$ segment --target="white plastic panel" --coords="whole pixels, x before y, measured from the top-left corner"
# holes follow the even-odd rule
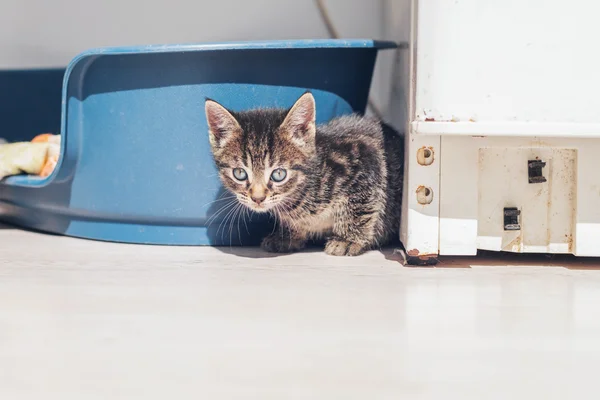
[[[567,3],[556,0],[505,0],[414,0],[419,7],[413,17],[414,31],[411,42],[413,58],[412,69],[410,142],[425,143],[431,139],[441,140],[437,155],[442,160],[439,181],[439,221],[428,220],[430,228],[414,227],[414,219],[408,219],[402,232],[419,232],[414,239],[406,238],[418,249],[438,231],[439,249],[441,255],[474,255],[480,249],[526,252],[573,253],[579,256],[600,256],[600,178],[598,174],[600,147],[600,119],[596,98],[600,88],[600,55],[593,51],[600,29],[597,19],[600,3],[578,0]],[[538,186],[527,183],[527,160],[530,156],[548,159],[548,183]],[[522,209],[523,230],[510,232],[503,230],[503,210],[510,202]],[[409,173],[407,187],[415,188],[420,173]],[[418,211],[417,204],[409,203],[405,214],[409,216]]]
[[[517,138],[442,137],[441,147],[444,153],[441,164],[439,242],[441,255],[475,254],[478,249],[519,252],[572,253],[580,256],[600,256],[600,176],[597,172],[600,142],[592,139],[552,139],[546,140]],[[511,206],[521,208],[522,231],[503,231],[503,208]],[[539,184],[528,184],[527,160],[537,157],[548,163],[542,171],[548,182]]]
[[[441,162],[440,137],[415,137],[407,140],[406,162],[405,164],[408,168],[405,178],[404,193],[404,202],[407,206],[403,213],[400,238],[406,249],[412,255],[437,255],[439,250],[439,230],[440,172]],[[429,165],[420,165],[417,159],[417,153],[420,148],[426,148],[430,150],[434,159],[433,163]],[[428,196],[421,196],[422,203],[418,202],[420,189],[429,190]],[[430,199],[429,203],[422,202]]]
[[[477,251],[477,189],[478,172],[477,168],[478,158],[478,151],[473,151],[481,141],[450,140],[444,137],[441,144],[444,157],[440,172],[441,176],[440,187],[440,220],[439,224],[440,254],[449,255],[475,255]]]
[[[598,21],[600,3],[587,0],[574,0],[567,2],[560,0],[418,0],[418,39],[416,85],[416,119],[450,120],[486,122],[530,122],[599,123],[597,95],[600,90],[600,54],[596,51],[600,28]]]
[[[519,252],[548,253],[573,253],[574,218],[576,210],[576,163],[577,151],[573,149],[538,147],[522,148],[490,147],[478,149],[478,173],[478,248],[487,250]],[[528,164],[530,160],[541,160],[547,164],[541,170],[547,182],[529,183]],[[504,207],[516,207],[521,214],[518,218],[519,230],[504,230]]]

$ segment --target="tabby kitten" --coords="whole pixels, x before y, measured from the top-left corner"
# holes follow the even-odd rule
[[[315,100],[310,92],[305,92],[290,109],[258,109],[242,112],[232,112],[210,99],[206,101],[205,108],[212,151],[223,184],[243,204],[256,212],[271,212],[278,220],[278,230],[263,240],[262,247],[268,252],[289,252],[302,249],[308,240],[326,238],[325,250],[327,254],[341,256],[354,256],[381,245],[398,236],[400,216],[403,164],[403,139],[389,127],[377,121],[355,115],[339,117],[324,125],[316,126]]]

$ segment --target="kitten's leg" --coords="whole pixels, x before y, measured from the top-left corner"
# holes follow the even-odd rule
[[[263,239],[261,246],[266,252],[281,253],[287,253],[301,250],[305,245],[307,240],[305,235],[290,227],[280,223],[276,231]]]
[[[363,204],[357,205],[347,204],[340,206],[335,216],[333,230],[333,235],[326,244],[325,248],[325,252],[330,255],[341,256],[354,256],[359,255],[370,249],[377,244],[378,231],[381,231],[381,212],[372,210],[374,209],[372,202],[367,210]]]

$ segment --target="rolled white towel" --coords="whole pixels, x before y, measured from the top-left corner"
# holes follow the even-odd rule
[[[48,159],[52,147],[58,147],[54,144],[46,143],[19,142],[7,144],[0,146],[0,179],[5,177],[24,173],[34,175],[40,175]]]

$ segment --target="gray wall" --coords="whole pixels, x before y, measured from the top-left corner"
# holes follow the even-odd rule
[[[51,67],[66,65],[77,53],[91,47],[144,44],[242,40],[320,38],[328,37],[313,0],[172,0],[168,1],[146,0],[0,0],[0,68]],[[404,21],[410,0],[326,0],[330,14],[342,37],[407,40],[406,33],[397,23]],[[380,57],[372,88],[372,95],[377,105],[388,115],[394,70],[394,51]]]

